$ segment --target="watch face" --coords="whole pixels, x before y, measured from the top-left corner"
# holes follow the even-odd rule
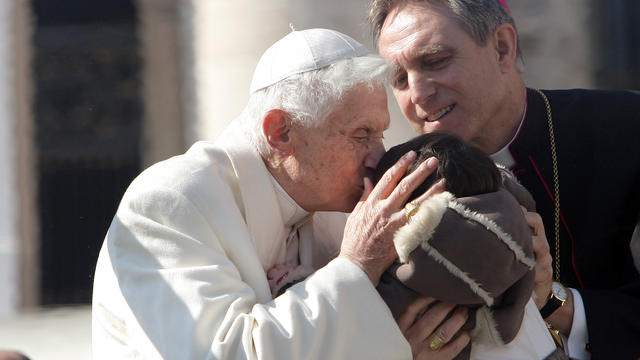
[[[555,282],[552,285],[552,291],[554,295],[558,298],[562,300],[566,300],[568,295],[567,294],[565,288],[561,285]]]

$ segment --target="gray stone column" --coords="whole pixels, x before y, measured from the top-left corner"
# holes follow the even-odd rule
[[[345,33],[373,49],[365,21],[367,0],[327,0],[323,1],[305,0],[238,0],[234,1],[220,0],[199,1],[191,0],[188,5],[182,8],[185,18],[184,24],[190,28],[185,31],[192,34],[191,50],[184,53],[191,58],[185,62],[186,84],[185,94],[192,94],[185,99],[187,110],[187,138],[190,142],[199,139],[214,139],[226,125],[241,112],[248,98],[248,90],[254,68],[263,52],[274,42],[290,32],[289,23],[299,30],[316,27],[331,28]],[[387,144],[405,140],[414,134],[396,107],[394,98],[390,98],[393,118],[390,130],[385,134]]]
[[[0,316],[6,316],[17,312],[21,307],[35,305],[38,298],[39,273],[38,256],[38,223],[36,203],[37,183],[33,153],[32,117],[30,112],[31,96],[30,44],[31,22],[27,0],[0,1],[0,165],[0,198],[2,202],[0,209],[0,289]]]
[[[143,98],[144,108],[142,150],[142,164],[143,168],[164,159],[185,152],[185,146],[182,99],[181,95],[182,87],[182,81],[180,68],[181,50],[181,39],[179,9],[180,2],[173,0],[137,0],[139,20],[139,36],[143,66]]]
[[[19,303],[22,308],[34,307],[39,305],[40,293],[40,222],[37,195],[39,189],[37,169],[37,152],[35,142],[34,117],[32,112],[33,104],[33,84],[32,55],[33,47],[31,43],[34,23],[29,2],[24,0],[14,0],[14,8],[12,13],[13,25],[13,89],[13,103],[16,122],[15,126],[17,157],[17,188],[19,196],[19,218],[20,264],[19,268],[20,290],[20,298]]]
[[[544,88],[565,88],[584,87],[589,88],[595,86],[594,72],[595,58],[593,40],[590,35],[590,28],[594,25],[591,20],[593,5],[591,0],[540,0],[536,1],[524,0],[507,0],[519,31],[521,48],[524,54],[525,66],[525,81],[528,86]]]
[[[0,161],[3,165],[0,169],[0,197],[4,204],[0,209],[0,286],[5,290],[0,293],[0,316],[5,316],[14,312],[17,307],[18,281],[18,264],[19,254],[18,241],[17,214],[19,210],[16,192],[17,180],[14,175],[17,164],[16,159],[16,151],[14,143],[14,127],[13,108],[11,104],[11,83],[12,77],[10,73],[11,56],[11,44],[12,40],[10,14],[12,7],[10,3],[2,2],[0,6],[0,136]]]

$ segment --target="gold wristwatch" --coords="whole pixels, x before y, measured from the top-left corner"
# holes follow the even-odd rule
[[[540,313],[542,317],[546,319],[550,315],[559,308],[564,305],[568,297],[568,290],[565,286],[558,282],[554,281],[552,284],[552,288],[548,299],[545,305],[540,309]]]

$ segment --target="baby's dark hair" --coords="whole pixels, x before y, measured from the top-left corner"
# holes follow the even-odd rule
[[[502,182],[500,173],[493,161],[479,149],[471,145],[454,135],[438,132],[434,132],[418,136],[404,143],[395,146],[389,149],[382,158],[377,166],[373,180],[376,184],[388,168],[394,165],[404,154],[411,150],[416,151],[418,157],[409,167],[405,176],[412,172],[425,160],[430,157],[438,158],[439,163],[437,171],[430,175],[411,195],[408,200],[409,201],[417,197],[423,193],[440,178],[446,178],[445,189],[457,197],[461,197],[497,191]]]

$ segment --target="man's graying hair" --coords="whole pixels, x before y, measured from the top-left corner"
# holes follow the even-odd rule
[[[487,41],[499,25],[506,23],[511,24],[518,33],[514,20],[498,0],[371,0],[369,4],[369,9],[368,20],[373,34],[374,42],[377,46],[383,24],[391,11],[400,5],[413,2],[415,3],[424,2],[431,4],[444,6],[450,10],[454,18],[474,41],[476,44],[481,46],[486,45]],[[518,40],[517,56],[522,62],[522,57]]]
[[[292,126],[300,126],[310,129],[323,125],[325,120],[348,91],[359,85],[365,85],[372,91],[376,86],[384,86],[389,80],[389,68],[384,59],[374,54],[342,60],[317,70],[309,71],[291,76],[268,87],[251,94],[246,107],[239,118],[251,142],[262,156],[270,155],[270,149],[264,136],[262,127],[264,115],[270,110],[277,109],[285,111],[291,116]]]

